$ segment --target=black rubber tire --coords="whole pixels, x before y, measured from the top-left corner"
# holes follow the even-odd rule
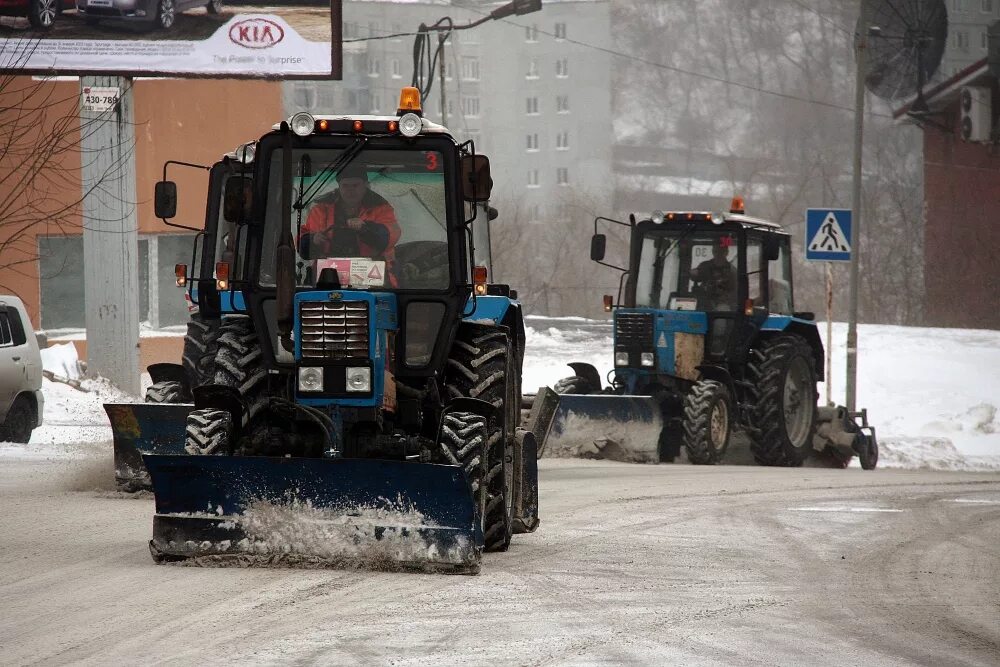
[[[859,432],[855,438],[854,448],[858,455],[861,466],[864,470],[874,470],[877,466],[879,455],[877,441],[872,437]]]
[[[192,388],[212,383],[215,375],[215,359],[218,349],[218,337],[221,324],[221,319],[206,319],[197,314],[192,314],[187,327],[182,356],[182,364],[188,376],[189,384]]]
[[[22,444],[28,443],[36,422],[35,412],[28,398],[22,395],[16,398],[9,409],[4,422],[0,427],[0,441],[4,441]]]
[[[145,403],[154,403],[177,404],[190,402],[191,398],[187,393],[180,382],[172,381],[162,381],[148,386],[145,396]]]
[[[751,452],[759,465],[794,467],[801,466],[812,451],[812,442],[816,427],[817,400],[815,362],[811,347],[800,336],[782,335],[764,341],[751,352],[748,376],[752,386],[752,407],[750,411]],[[793,442],[789,435],[788,415],[785,410],[786,379],[791,369],[796,366],[807,376],[799,392],[789,397],[790,402],[798,400],[798,405],[812,411],[809,415],[803,414],[797,442]]]
[[[696,383],[685,396],[683,412],[683,442],[690,462],[697,465],[713,465],[721,463],[726,453],[732,436],[734,411],[732,399],[726,386],[719,382],[711,380],[704,380]],[[715,431],[721,424],[714,422],[720,419],[725,430],[721,437]]]
[[[242,426],[247,426],[266,406],[267,373],[263,363],[263,353],[251,320],[247,317],[239,316],[224,319],[219,329],[217,340],[218,349],[215,359],[215,373],[214,384],[236,388],[243,400],[246,408]]]
[[[571,376],[558,380],[553,386],[553,390],[558,394],[593,394],[598,392],[599,388],[593,387],[591,383],[579,376]]]
[[[59,9],[62,0],[29,0],[28,7],[28,17],[29,23],[34,30],[45,31],[52,30],[55,24],[56,16],[60,13]]]
[[[493,552],[505,551],[509,548],[513,526],[513,470],[514,430],[518,423],[519,401],[515,379],[515,361],[508,332],[495,326],[462,322],[459,328],[445,372],[445,385],[447,398],[471,397],[489,402],[500,410],[501,418],[488,420],[487,466],[484,479],[486,486],[486,507],[484,513],[485,550]]]
[[[450,412],[443,417],[439,442],[440,452],[446,462],[463,468],[470,483],[476,503],[476,517],[483,516],[487,499],[485,486],[482,482],[486,473],[488,430],[485,417],[469,412]]]
[[[154,29],[161,30],[168,30],[173,26],[176,21],[176,6],[174,0],[156,0],[156,12],[153,24]]]
[[[188,454],[196,456],[217,455],[224,455],[231,451],[232,418],[229,411],[207,408],[192,411],[187,417],[185,450]]]
[[[221,12],[223,4],[222,0],[209,0],[206,5],[206,9],[209,14],[217,15]]]

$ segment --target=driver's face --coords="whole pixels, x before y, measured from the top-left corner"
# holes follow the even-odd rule
[[[348,205],[352,207],[359,205],[368,189],[368,185],[366,180],[359,178],[345,178],[339,182],[339,187],[341,196]]]

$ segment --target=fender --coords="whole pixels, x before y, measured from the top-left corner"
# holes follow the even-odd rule
[[[180,383],[186,392],[190,392],[189,382],[186,371],[181,364],[171,363],[153,363],[146,368],[153,383],[172,381]]]

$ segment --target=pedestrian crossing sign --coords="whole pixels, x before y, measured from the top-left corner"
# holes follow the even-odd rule
[[[813,261],[850,261],[852,248],[852,211],[848,209],[807,209],[805,229],[806,259]]]

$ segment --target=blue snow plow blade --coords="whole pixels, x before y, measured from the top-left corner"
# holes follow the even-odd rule
[[[390,460],[167,455],[152,454],[142,456],[152,479],[156,508],[151,552],[156,560],[175,560],[194,557],[258,555],[270,559],[319,561],[335,565],[354,564],[376,568],[442,570],[470,573],[478,572],[484,540],[470,485],[461,467]]]
[[[628,462],[644,462],[655,463],[660,461],[660,440],[664,425],[662,410],[657,400],[647,396],[602,394],[561,394],[552,426],[544,445],[545,455],[555,457],[572,457],[604,459]]]
[[[128,403],[128,404],[104,404],[113,432],[114,460],[117,489],[125,491],[151,490],[150,479],[142,460],[142,454],[184,454],[185,437],[184,426],[188,413],[195,407],[191,404]]]

